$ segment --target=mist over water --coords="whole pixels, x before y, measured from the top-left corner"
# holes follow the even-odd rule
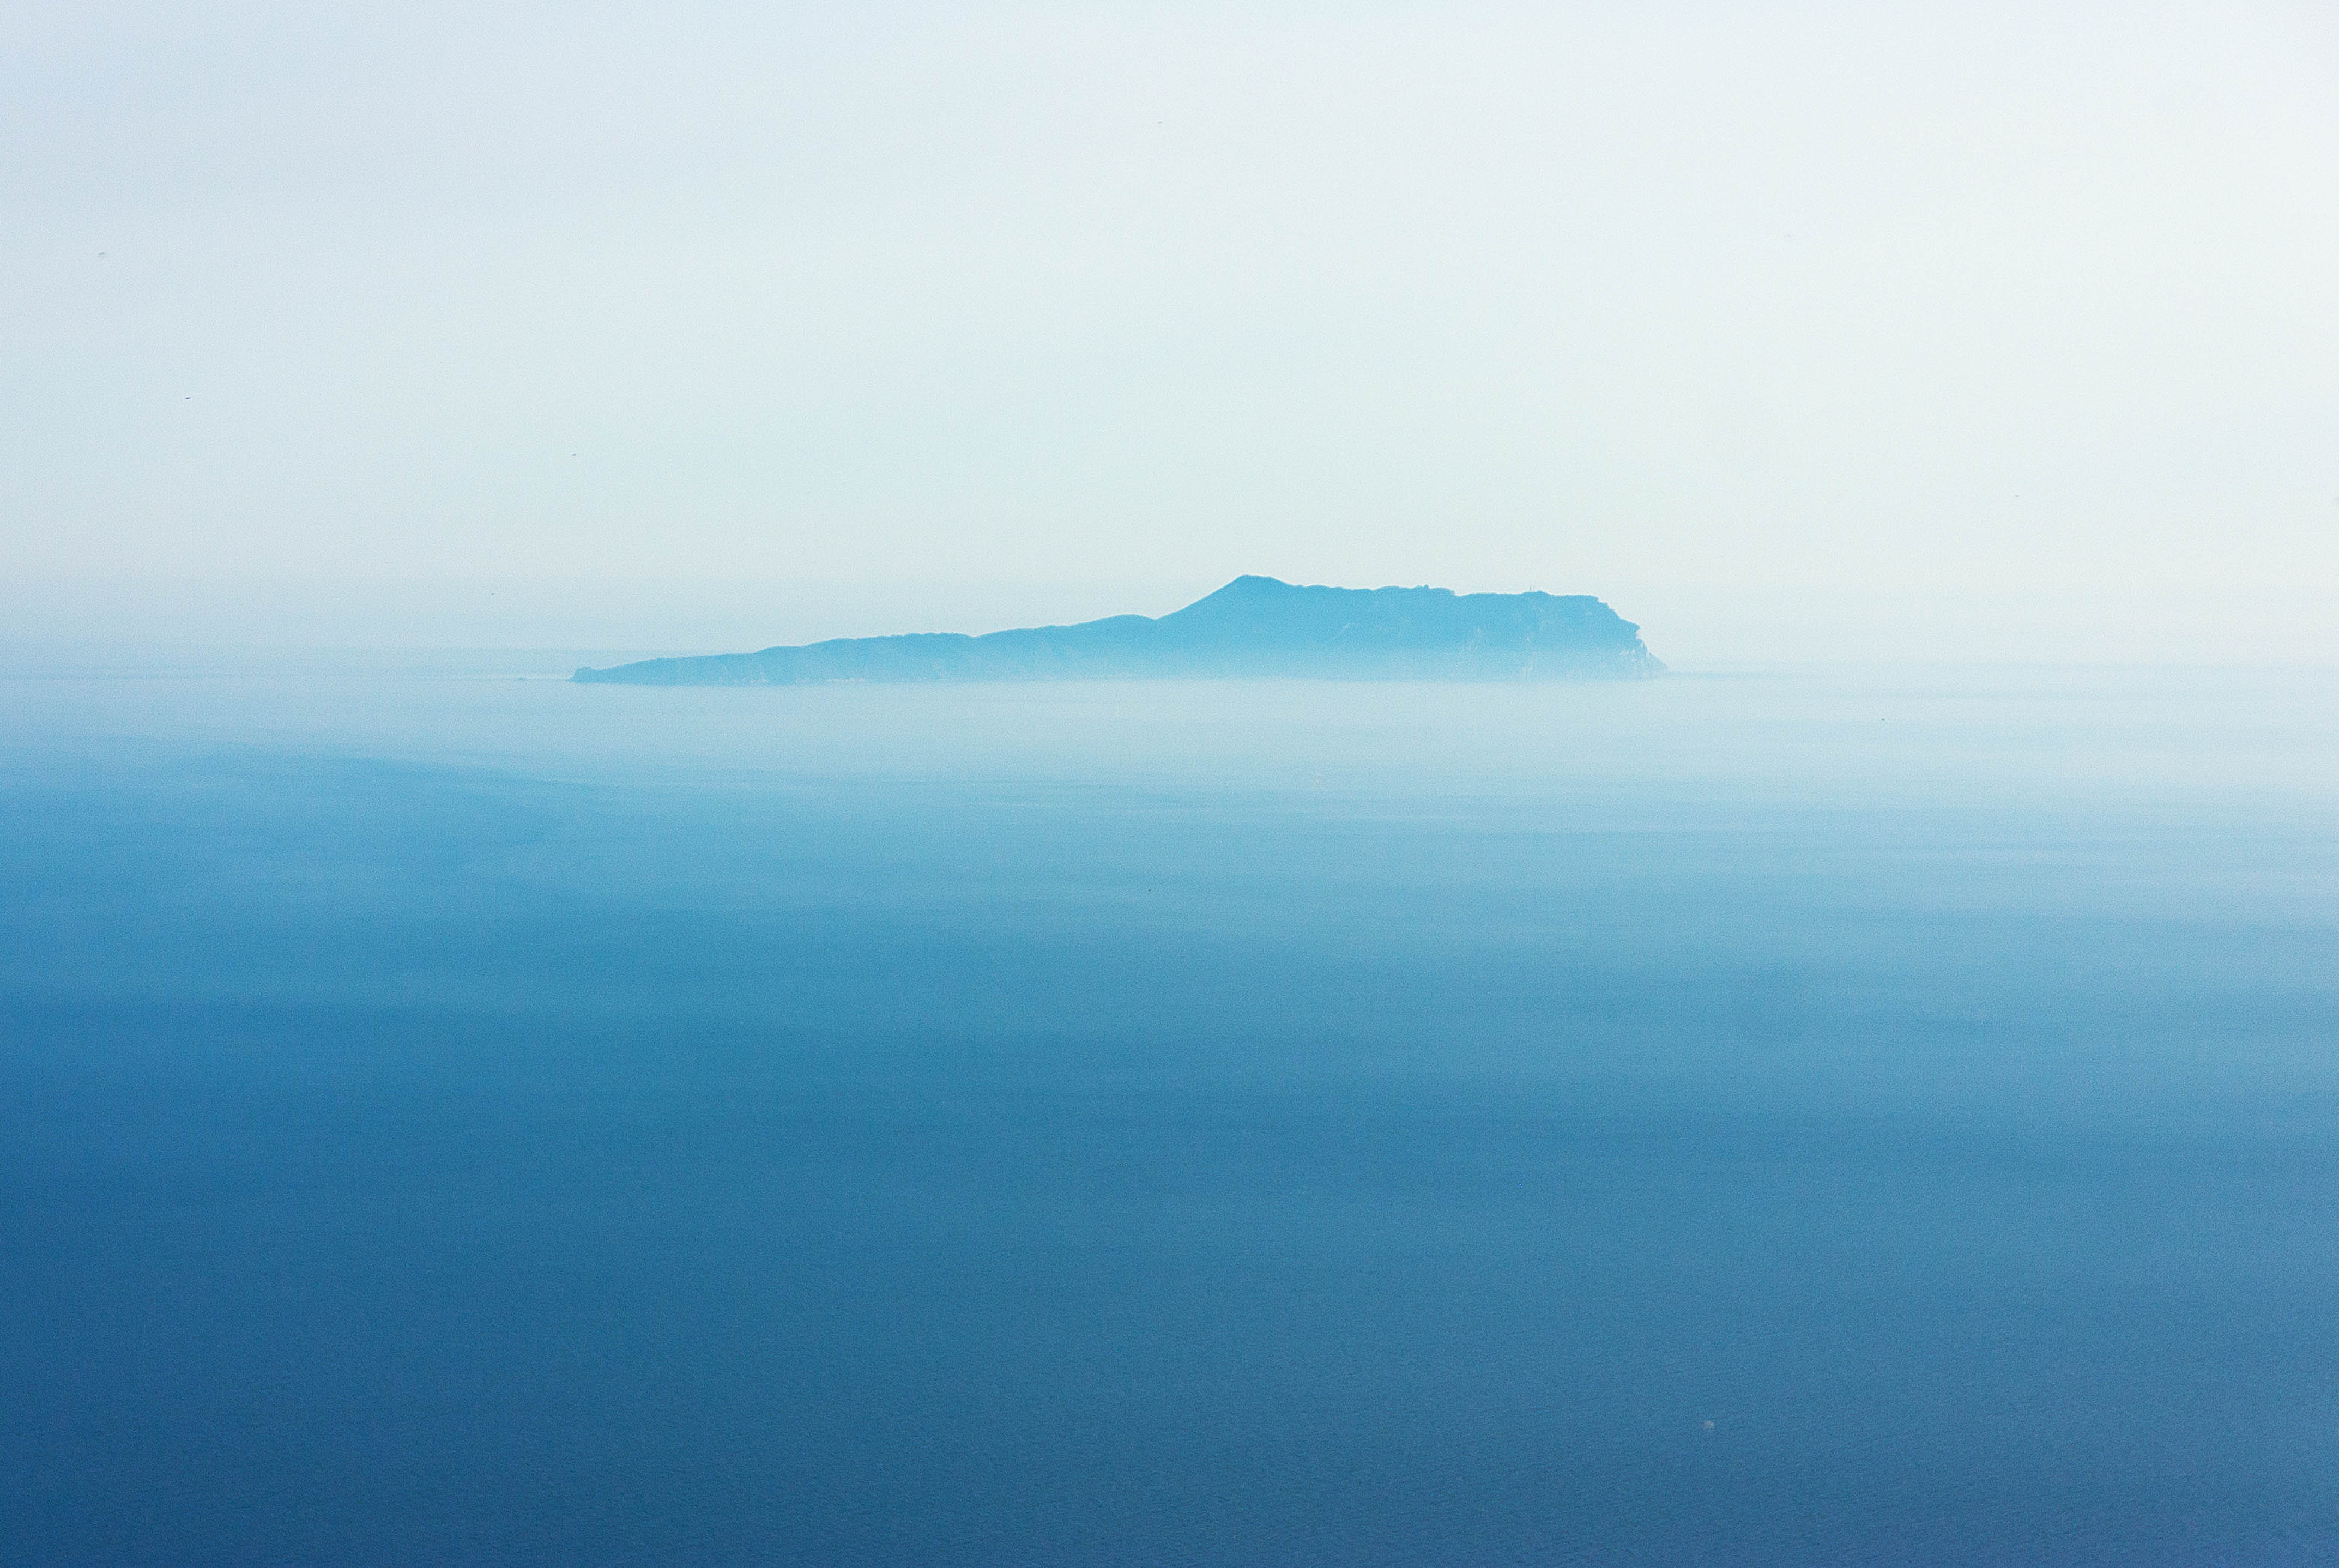
[[[0,1552],[6,1563],[2200,1564],[2321,1563],[2339,1541],[2339,676],[2328,670],[1774,669],[1576,686],[1223,683],[682,689],[574,686],[548,677],[598,656],[564,653],[68,668],[20,658],[0,682]]]

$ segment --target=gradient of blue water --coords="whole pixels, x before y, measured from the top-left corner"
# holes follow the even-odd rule
[[[2295,1563],[2339,1558],[2339,688],[2326,674],[1786,673],[1598,688],[1116,686],[701,693],[572,687],[462,663],[0,682],[0,1561],[11,1563]]]

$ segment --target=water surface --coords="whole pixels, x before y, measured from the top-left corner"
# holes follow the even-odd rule
[[[639,691],[535,679],[585,656],[72,666],[18,659],[0,694],[0,1561],[24,1563],[2311,1563],[2339,1553],[2339,686],[2328,672],[1771,671],[1594,686],[1465,687],[1248,684]]]

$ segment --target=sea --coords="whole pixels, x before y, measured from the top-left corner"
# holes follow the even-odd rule
[[[2339,1561],[2339,671],[2309,668],[1735,667],[1585,685],[1130,683],[666,689],[567,684],[597,653],[232,654],[15,650],[0,662],[0,1563],[985,1568],[2323,1564]]]

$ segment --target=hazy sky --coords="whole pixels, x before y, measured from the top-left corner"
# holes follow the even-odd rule
[[[2339,7],[2314,3],[1426,5],[278,5],[213,4],[17,5],[0,11],[0,604],[24,636],[135,630],[646,646],[752,646],[804,636],[1169,608],[1243,570],[1314,581],[1599,592],[1677,655],[1758,657],[1811,651],[1811,618],[1841,626],[1850,652],[2339,656]]]

